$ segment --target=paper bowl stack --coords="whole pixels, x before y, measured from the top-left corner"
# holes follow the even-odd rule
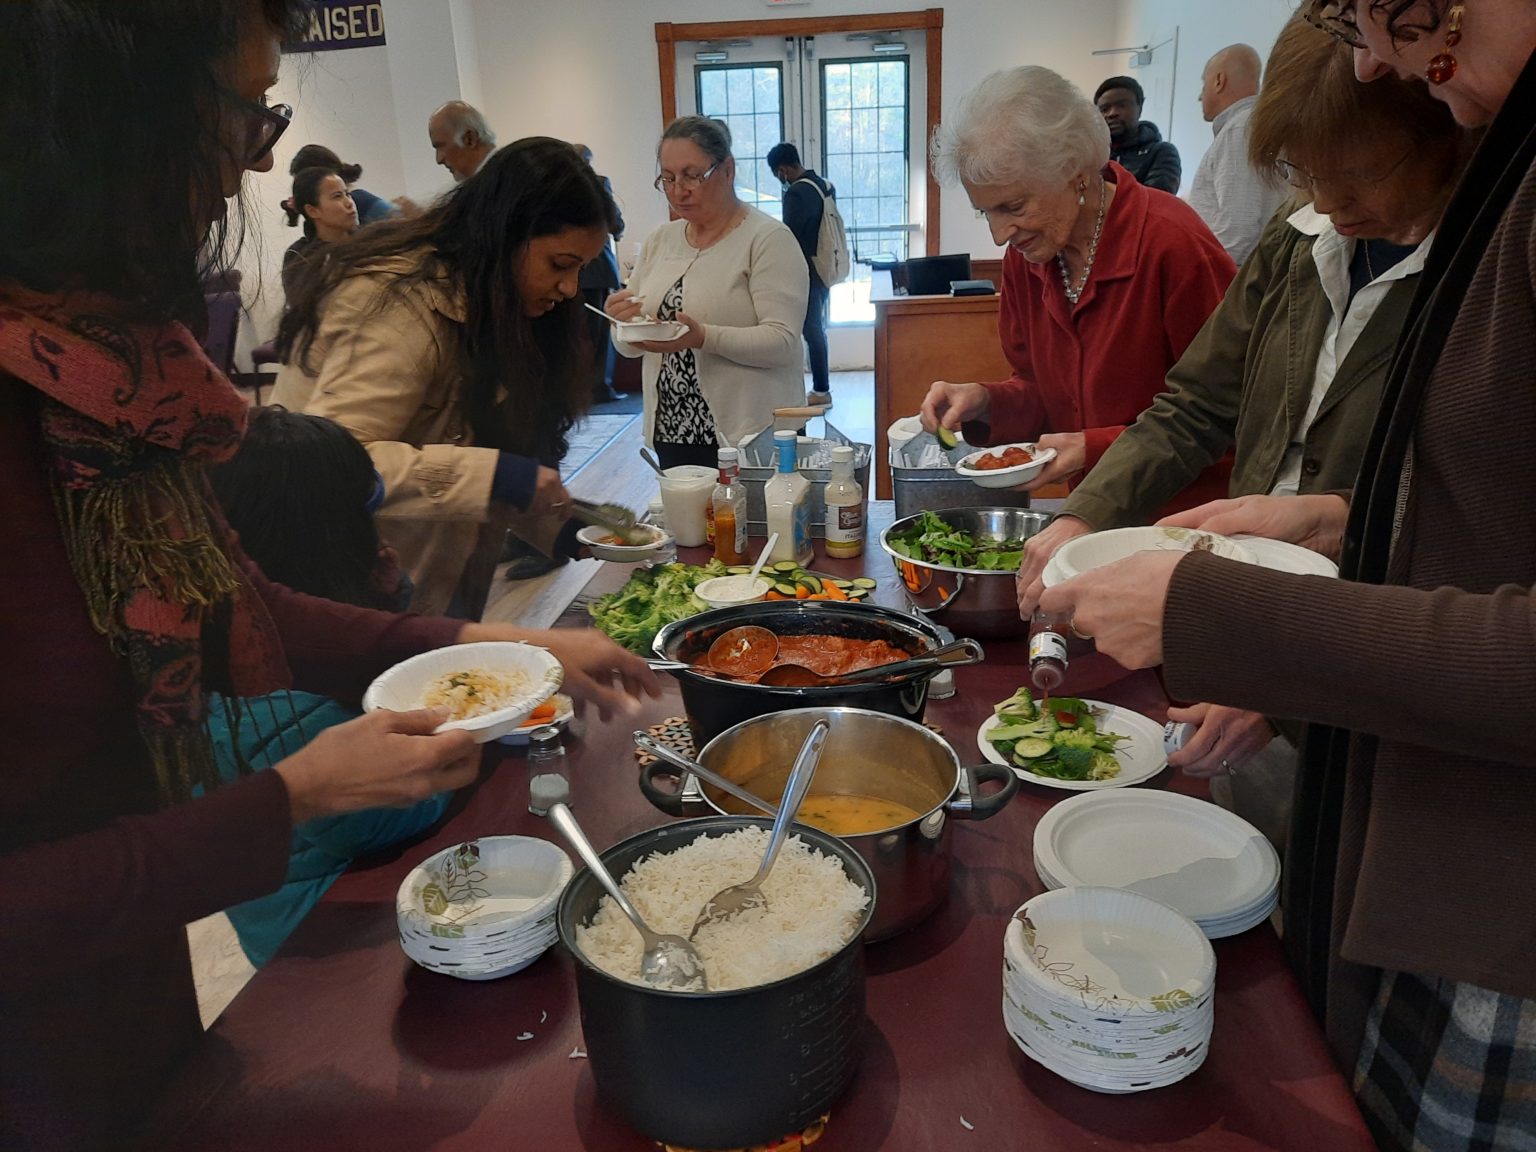
[[[429,857],[406,876],[397,893],[397,921],[401,946],[411,959],[426,969],[468,980],[490,980],[522,970],[556,942],[555,911],[560,894],[575,871],[566,853],[546,840],[519,836],[498,836],[462,843]]]
[[[1195,924],[1169,907],[1131,892],[1099,887],[1077,887],[1048,892],[1029,901],[1016,911],[1004,934],[1003,1015],[1009,1034],[1030,1058],[1075,1084],[1100,1092],[1129,1094],[1171,1084],[1193,1073],[1206,1059],[1213,1023],[1215,957],[1208,940]]]
[[[1238,934],[1267,920],[1277,902],[1281,863],[1275,849],[1253,825],[1212,803],[1176,793],[1138,789],[1083,793],[1054,806],[1036,826],[1033,863],[1046,887],[1101,886],[1125,889],[1160,901],[1193,921],[1212,939]]]

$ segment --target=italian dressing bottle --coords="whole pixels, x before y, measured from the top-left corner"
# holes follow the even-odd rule
[[[778,533],[778,539],[769,559],[775,562],[790,562],[805,566],[814,560],[810,528],[810,501],[811,481],[797,470],[797,438],[793,431],[775,432],[775,444],[778,455],[777,473],[766,483],[764,492],[768,533]]]
[[[830,478],[824,493],[825,519],[825,549],[828,557],[851,558],[861,555],[864,549],[865,522],[863,492],[853,475],[855,453],[852,447],[841,445],[833,448]]]

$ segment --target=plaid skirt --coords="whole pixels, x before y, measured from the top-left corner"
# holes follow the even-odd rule
[[[1536,1000],[1507,996],[1469,984],[1384,971],[1368,1018],[1354,1084],[1356,1099],[1380,1148],[1404,1152],[1536,1152]]]

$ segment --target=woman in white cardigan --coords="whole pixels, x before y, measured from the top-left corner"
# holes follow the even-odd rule
[[[737,199],[728,127],[718,121],[692,115],[675,120],[667,127],[658,149],[659,176],[656,181],[678,219],[658,228],[645,241],[629,287],[608,297],[606,311],[618,321],[650,316],[684,322],[689,330],[673,342],[615,343],[621,355],[644,356],[645,433],[664,468],[682,464],[715,465],[718,445],[737,445],[773,423],[773,409],[805,403],[800,334],[807,308],[809,270],[797,242],[787,227]]]

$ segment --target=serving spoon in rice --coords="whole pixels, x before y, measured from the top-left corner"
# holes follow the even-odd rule
[[[827,720],[817,720],[806,736],[789,775],[770,834],[770,841],[761,866],[755,876],[745,883],[730,886],[717,893],[705,903],[689,935],[691,941],[705,925],[730,919],[744,911],[767,907],[768,901],[761,888],[771,872],[794,817],[808,793],[812,779],[821,758],[829,728]]]
[[[654,933],[625,895],[564,803],[556,802],[550,806],[547,815],[575,850],[584,863],[641,935],[644,948],[640,968],[641,979],[646,984],[669,991],[708,992],[704,961],[689,941],[677,935]]]

